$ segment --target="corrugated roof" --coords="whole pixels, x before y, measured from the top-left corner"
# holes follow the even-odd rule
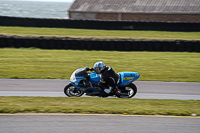
[[[105,12],[114,13],[118,12],[125,13],[168,13],[193,14],[200,14],[200,0],[75,0],[71,7],[70,7],[69,11],[80,12]]]

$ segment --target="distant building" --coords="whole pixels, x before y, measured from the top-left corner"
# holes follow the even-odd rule
[[[69,18],[72,19],[82,19],[103,20],[123,20],[144,21],[169,21],[190,22],[200,22],[200,0],[75,0],[73,4],[71,6],[69,10]]]

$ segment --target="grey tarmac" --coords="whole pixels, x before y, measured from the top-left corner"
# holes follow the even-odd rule
[[[25,114],[21,115],[17,114],[12,115],[4,114],[0,114],[0,133],[45,133],[43,132],[54,133],[56,132],[61,133],[78,133],[76,132],[85,133],[100,133],[104,132],[109,133],[162,133],[200,133],[200,117],[172,117],[150,116],[132,116],[120,115],[122,116],[114,115],[78,115],[58,114],[60,115],[52,114],[36,114],[38,115]],[[60,96],[65,97],[63,89],[70,80],[34,79],[0,79],[0,96],[43,96],[53,96],[51,97]],[[138,93],[135,98],[142,98],[146,99],[150,98],[155,99],[183,99],[181,100],[190,99],[200,99],[200,83],[174,82],[141,81],[136,81],[135,83],[138,88]]]
[[[0,96],[35,96],[56,97],[66,97],[63,92],[65,85],[69,83],[69,80],[51,79],[0,79]],[[200,83],[192,82],[170,82],[150,81],[136,81],[134,82],[138,88],[138,92],[134,98],[147,99],[171,99],[190,100],[188,99],[196,100],[200,100]]]
[[[170,117],[136,116],[126,116],[92,115],[0,115],[0,132],[3,133],[56,133],[54,132],[61,133],[118,133],[199,133],[200,129],[200,118],[175,117]]]

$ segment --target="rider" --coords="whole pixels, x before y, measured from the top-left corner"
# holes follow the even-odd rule
[[[114,92],[115,95],[120,96],[127,96],[127,94],[123,93],[122,93],[119,91],[117,86],[119,77],[118,74],[116,74],[114,70],[109,66],[103,65],[105,64],[101,61],[95,63],[93,68],[96,73],[99,74],[100,74],[101,79],[98,84],[102,89],[104,89],[103,93],[101,95],[102,97],[106,97],[107,96],[112,92]],[[108,89],[104,88],[102,88],[106,85],[110,87]],[[91,67],[90,70],[92,70]]]

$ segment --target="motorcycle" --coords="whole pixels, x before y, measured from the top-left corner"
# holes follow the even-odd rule
[[[89,96],[102,96],[100,95],[104,90],[98,86],[98,84],[101,78],[100,79],[100,75],[95,72],[91,72],[91,73],[86,71],[85,68],[82,68],[75,70],[72,74],[70,78],[70,82],[66,85],[64,89],[64,93],[69,97],[80,97],[85,94]],[[132,98],[137,92],[137,88],[135,84],[133,83],[132,82],[136,80],[140,77],[140,74],[136,72],[121,72],[117,73],[119,77],[118,80],[118,89],[119,89],[121,93],[126,93],[127,95],[125,98]],[[115,96],[114,92],[110,92],[108,96]],[[125,97],[120,96],[116,95],[119,98],[123,98]],[[108,86],[103,87],[106,88],[108,88]]]

